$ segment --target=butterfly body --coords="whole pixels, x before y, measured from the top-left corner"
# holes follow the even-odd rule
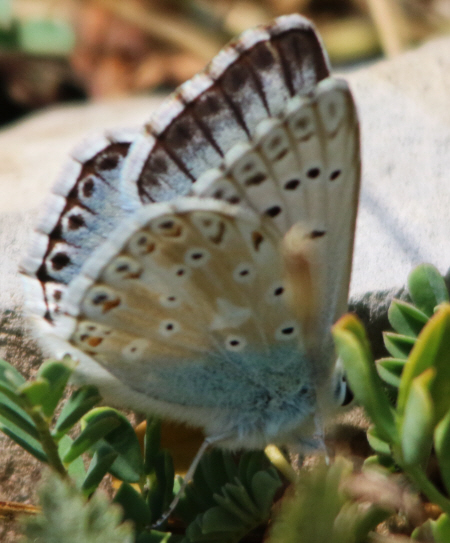
[[[349,89],[343,81],[327,78],[327,62],[312,26],[299,16],[283,17],[271,26],[251,31],[220,53],[205,71],[179,89],[138,137],[122,134],[74,154],[74,172],[56,188],[48,216],[38,228],[36,242],[22,266],[29,293],[28,307],[44,345],[57,357],[69,353],[79,362],[80,379],[97,384],[109,400],[146,412],[153,412],[203,428],[207,436],[221,436],[221,446],[260,448],[270,443],[292,445],[313,441],[320,418],[339,401],[341,373],[336,369],[330,327],[346,308],[359,183],[359,145],[357,117]]]

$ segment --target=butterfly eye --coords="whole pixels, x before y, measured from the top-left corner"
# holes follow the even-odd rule
[[[298,336],[299,328],[298,323],[291,321],[281,324],[283,325],[279,326],[275,333],[275,338],[280,341],[285,341],[290,340]]]
[[[228,351],[235,352],[240,352],[246,347],[247,343],[245,339],[243,337],[235,335],[231,335],[226,338],[225,342],[225,346]]]

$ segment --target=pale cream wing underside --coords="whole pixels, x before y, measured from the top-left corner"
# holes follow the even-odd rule
[[[345,81],[329,78],[318,84],[316,89],[307,96],[296,96],[289,100],[282,115],[277,118],[269,118],[258,125],[254,142],[236,144],[226,155],[221,167],[209,170],[194,184],[193,193],[249,207],[258,213],[271,219],[281,236],[287,235],[284,243],[285,279],[292,307],[302,324],[306,345],[317,350],[332,325],[346,310],[350,275],[360,176],[359,130],[355,106],[349,89]]]
[[[131,388],[167,401],[167,394],[158,394],[174,385],[166,372],[172,368],[172,381],[186,369],[194,376],[196,364],[206,365],[212,377],[230,383],[242,379],[264,382],[264,372],[279,364],[292,364],[303,350],[301,326],[285,302],[279,233],[268,218],[259,216],[238,206],[232,206],[213,200],[192,197],[178,200],[172,204],[159,204],[140,209],[131,221],[125,221],[108,242],[89,259],[79,276],[70,285],[65,304],[66,319],[56,334],[90,357]],[[178,387],[179,398],[170,398],[181,404],[190,395],[185,387]],[[276,360],[277,348],[290,354],[281,361]]]

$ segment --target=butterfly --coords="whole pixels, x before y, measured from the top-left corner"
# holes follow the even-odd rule
[[[359,128],[355,105],[346,81],[330,77],[329,62],[313,25],[299,15],[289,15],[246,32],[222,50],[203,71],[174,91],[140,133],[122,130],[85,142],[73,152],[49,199],[21,269],[26,287],[27,309],[44,349],[59,357],[69,353],[78,363],[79,380],[98,385],[106,399],[142,412],[150,412],[203,429],[208,443],[231,448],[263,448],[269,444],[297,447],[315,443],[322,432],[324,416],[343,401],[346,381],[336,358],[329,328],[346,311],[360,178]]]

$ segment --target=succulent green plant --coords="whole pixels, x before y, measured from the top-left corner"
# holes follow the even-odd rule
[[[36,543],[131,543],[135,540],[131,523],[123,523],[121,511],[119,507],[111,505],[106,497],[99,494],[94,496],[88,501],[69,480],[61,478],[54,473],[49,473],[40,489],[40,502],[42,509],[41,514],[27,518],[23,523],[23,530],[25,537],[25,541]]]
[[[361,324],[355,316],[349,315],[343,317],[335,326],[333,331],[338,353],[343,361],[350,384],[358,401],[365,409],[373,424],[368,434],[369,441],[382,463],[386,465],[386,460],[391,460],[391,465],[401,469],[419,491],[442,509],[443,513],[435,523],[430,521],[427,525],[436,542],[447,542],[450,528],[450,460],[450,308],[448,292],[444,280],[433,266],[421,265],[412,272],[408,280],[408,287],[413,304],[397,301],[392,302],[389,312],[389,319],[396,332],[385,333],[385,344],[392,357],[377,362],[376,366],[372,359],[366,334]],[[433,449],[435,453],[445,491],[428,478],[427,469]],[[392,406],[381,379],[398,390],[396,405]],[[417,530],[417,538],[424,531]]]
[[[180,487],[181,479],[175,476],[172,459],[168,451],[161,448],[159,420],[148,418],[143,448],[129,420],[120,412],[109,407],[95,407],[101,398],[95,387],[86,386],[74,391],[66,401],[67,384],[74,368],[73,361],[68,360],[47,361],[40,368],[35,379],[28,381],[10,364],[0,360],[0,429],[35,457],[49,465],[55,474],[43,487],[41,495],[42,513],[25,524],[26,541],[60,541],[63,533],[54,520],[56,514],[63,518],[70,514],[84,528],[72,531],[68,543],[93,540],[102,541],[99,531],[105,530],[105,541],[190,543],[203,542],[236,543],[271,519],[274,500],[282,495],[283,480],[262,452],[246,452],[237,457],[228,452],[213,449],[203,457],[174,514],[177,523],[164,522],[157,530],[151,528],[165,511]],[[450,310],[446,285],[436,269],[423,264],[414,270],[407,281],[412,303],[393,300],[388,315],[394,331],[385,333],[385,344],[392,357],[374,362],[364,329],[355,316],[345,315],[333,329],[337,351],[345,366],[350,386],[373,423],[367,437],[376,454],[366,461],[366,467],[387,466],[389,471],[403,471],[414,487],[442,510],[440,518],[426,522],[412,533],[415,540],[442,543],[450,541]],[[331,466],[321,465],[310,472],[302,470],[294,490],[284,497],[270,526],[270,542],[275,542],[331,540],[346,543],[367,542],[373,529],[394,511],[374,502],[362,508],[359,502],[345,490],[352,471],[350,463],[341,459]],[[97,488],[108,472],[121,482],[113,500],[122,510],[121,516],[96,496]],[[441,485],[430,479],[426,469],[433,454],[439,467]],[[100,511],[105,511],[108,526],[98,522]],[[72,430],[77,424],[80,428],[74,439]]]
[[[136,540],[140,543],[160,541],[180,541],[184,543],[202,541],[237,542],[247,533],[268,520],[274,497],[282,483],[277,471],[270,463],[262,451],[243,453],[238,460],[230,452],[214,450],[204,455],[174,514],[183,521],[186,527],[185,536],[179,536],[150,529],[168,507],[180,485],[179,479],[175,479],[172,459],[169,452],[160,448],[160,422],[152,418],[147,420],[143,451],[135,432],[127,418],[117,410],[107,407],[93,407],[101,399],[95,387],[86,386],[74,391],[60,411],[60,405],[65,395],[66,386],[74,366],[70,360],[44,362],[34,380],[26,381],[18,371],[5,361],[0,361],[0,429],[39,460],[49,465],[61,478],[74,483],[68,491],[54,482],[44,487],[42,497],[43,511],[36,522],[27,523],[26,534],[32,534],[35,527],[37,542],[44,532],[49,541],[58,541],[59,527],[52,532],[53,509],[43,505],[54,502],[50,494],[55,490],[80,504],[95,491],[108,472],[122,482],[112,501],[122,507],[122,520],[130,520],[134,526]],[[79,422],[81,429],[76,438],[69,437],[68,433]],[[89,453],[90,458],[87,470],[83,460],[84,453]],[[81,505],[76,505],[72,514],[79,514]],[[167,529],[167,521],[160,529]]]
[[[323,460],[311,471],[303,470],[296,483],[294,495],[284,500],[271,528],[268,543],[296,543],[300,541],[304,543],[330,542],[337,543],[364,543],[370,540],[369,535],[383,521],[390,516],[393,511],[391,504],[387,504],[387,500],[381,505],[368,503],[356,498],[350,490],[354,467],[350,461],[340,457],[333,464],[327,465]],[[386,474],[378,472],[379,478],[387,478]]]

